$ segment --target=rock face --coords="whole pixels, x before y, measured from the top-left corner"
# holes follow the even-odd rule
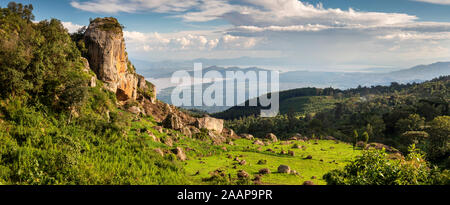
[[[199,129],[205,128],[209,130],[213,130],[219,133],[220,133],[224,130],[223,129],[224,120],[210,117],[205,117],[197,119],[196,124]]]
[[[177,130],[181,130],[184,126],[182,120],[176,115],[172,113],[170,113],[162,123],[165,128],[168,128]]]
[[[115,93],[119,101],[125,101],[129,99],[136,100],[137,94],[138,78],[134,72],[134,68],[128,60],[127,54],[125,51],[125,43],[121,26],[115,18],[108,17],[110,18],[98,18],[92,21],[91,22],[85,33],[85,43],[88,50],[88,58],[90,67],[96,74],[99,80],[105,81],[105,88]]]

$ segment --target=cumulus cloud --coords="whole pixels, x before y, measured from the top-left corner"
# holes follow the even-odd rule
[[[428,3],[437,4],[446,5],[450,5],[450,0],[412,0],[415,1]]]
[[[179,56],[188,56],[194,53],[198,56],[221,55],[230,57],[231,50],[236,51],[232,54],[236,56],[253,55],[273,55],[278,53],[283,57],[289,57],[299,62],[331,64],[360,63],[366,64],[383,62],[392,65],[419,62],[425,58],[432,59],[450,57],[450,23],[444,22],[428,22],[422,21],[416,16],[403,13],[392,13],[361,11],[352,8],[344,9],[325,8],[320,4],[314,5],[296,0],[243,0],[239,1],[229,0],[93,0],[82,1],[76,0],[71,2],[72,6],[85,11],[110,13],[125,12],[129,13],[144,12],[151,12],[166,13],[187,22],[206,22],[218,19],[228,22],[229,26],[214,30],[185,31],[174,33],[142,33],[135,31],[126,31],[125,35],[128,47],[140,51],[153,52],[152,55],[160,55],[155,51],[163,51],[169,56],[175,56],[174,51],[180,51]],[[415,0],[439,4],[450,4],[450,0]]]
[[[156,32],[152,33],[145,33],[134,31],[124,31],[124,37],[127,43],[131,47],[145,51],[152,51],[154,50],[165,51],[202,50],[235,49],[249,49],[254,47],[258,41],[257,38],[251,37],[234,36],[227,34],[220,35],[216,34],[211,34],[211,31],[204,31],[206,32],[196,31],[160,34]],[[198,34],[203,33],[207,35]]]
[[[132,13],[142,11],[150,11],[162,13],[179,12],[185,11],[199,5],[199,0],[185,0],[181,1],[177,0],[91,0],[89,1],[71,1],[71,5],[76,8],[81,10],[93,12],[108,13],[116,13],[121,12]]]
[[[69,33],[74,33],[78,31],[78,30],[84,26],[76,24],[75,24],[71,22],[62,22],[62,25],[67,29]]]

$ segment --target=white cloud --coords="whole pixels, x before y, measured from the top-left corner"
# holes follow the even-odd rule
[[[258,40],[254,37],[248,37],[234,36],[227,34],[219,34],[209,31],[186,31],[174,33],[166,33],[162,34],[157,32],[151,33],[145,33],[134,31],[124,31],[124,37],[127,43],[127,48],[134,48],[138,50],[149,51],[155,50],[164,51],[188,51],[196,50],[194,51],[228,49],[249,49],[255,47]]]
[[[415,1],[428,3],[437,4],[446,5],[450,5],[450,0],[412,0]]]
[[[151,11],[161,13],[182,12],[199,5],[199,0],[185,0],[181,1],[177,0],[93,0],[81,2],[77,0],[75,1],[71,1],[71,5],[76,8],[86,11],[92,12],[109,13],[116,13],[120,12],[133,13],[141,11]]]
[[[212,20],[221,19],[230,22],[228,26],[210,30],[184,31],[173,33],[143,33],[135,31],[128,31],[124,32],[128,48],[136,54],[142,55],[146,53],[151,57],[168,59],[202,57],[241,57],[247,55],[253,57],[271,57],[275,55],[292,59],[296,62],[307,64],[326,64],[330,65],[361,64],[389,64],[395,66],[416,63],[420,63],[425,59],[444,60],[450,56],[450,23],[444,22],[421,22],[417,16],[401,13],[390,13],[361,11],[350,8],[345,10],[341,9],[325,8],[320,4],[313,5],[296,0],[241,0],[238,4],[231,0],[91,0],[81,2],[77,0],[72,2],[72,6],[85,11],[110,13],[125,12],[129,13],[144,12],[166,13],[187,22],[207,22]],[[416,0],[426,2],[442,4],[450,4],[450,0]]]
[[[69,33],[74,33],[78,31],[78,29],[79,29],[83,27],[82,25],[75,24],[71,22],[62,22],[62,25],[67,29]]]

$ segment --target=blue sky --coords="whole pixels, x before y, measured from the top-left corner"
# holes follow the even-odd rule
[[[36,20],[55,18],[60,19],[71,32],[88,23],[90,18],[109,16],[114,16],[126,27],[125,32],[128,53],[132,58],[151,61],[172,60],[188,60],[198,58],[236,58],[244,56],[256,58],[269,58],[285,59],[294,66],[301,68],[316,68],[331,69],[341,67],[355,68],[380,67],[404,67],[441,61],[450,61],[450,0],[272,0],[143,0],[21,0],[16,2],[34,5]],[[0,0],[2,8],[8,4],[9,0]]]

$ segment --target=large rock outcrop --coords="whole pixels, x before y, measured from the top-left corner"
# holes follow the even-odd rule
[[[196,122],[196,126],[201,129],[202,128],[208,129],[209,130],[213,130],[219,133],[221,133],[223,130],[224,124],[224,120],[210,117],[206,116],[208,117],[198,118]]]
[[[137,98],[138,84],[139,80],[134,71],[134,67],[129,63],[127,55],[121,26],[115,18],[97,18],[91,22],[85,33],[85,43],[88,50],[88,58],[91,69],[95,72],[99,80],[102,80],[105,84],[105,88],[115,93],[116,93],[118,101],[125,101],[131,99],[135,100]]]

